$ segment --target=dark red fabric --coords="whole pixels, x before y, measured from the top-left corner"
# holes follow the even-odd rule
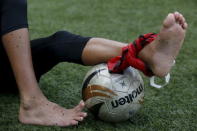
[[[153,33],[149,33],[147,34],[141,35],[132,43],[122,48],[122,55],[120,56],[115,57],[109,60],[107,64],[110,72],[116,73],[120,73],[125,69],[130,66],[131,66],[141,71],[147,76],[152,76],[153,74],[151,70],[148,67],[142,60],[137,57],[139,53],[144,47],[152,42],[157,36],[158,35]]]

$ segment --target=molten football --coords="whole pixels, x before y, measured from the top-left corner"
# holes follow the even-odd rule
[[[90,69],[86,75],[83,82],[82,95],[83,99],[85,102],[86,106],[95,117],[108,122],[119,122],[127,120],[133,116],[139,109],[142,105],[144,100],[144,84],[142,79],[138,71],[135,69],[131,67],[127,68],[122,74],[109,73],[108,68],[106,64],[99,64]]]

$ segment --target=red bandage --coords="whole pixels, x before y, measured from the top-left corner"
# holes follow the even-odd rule
[[[125,69],[130,66],[131,66],[141,71],[146,75],[148,76],[152,76],[153,74],[151,70],[148,67],[142,60],[137,57],[139,53],[144,47],[152,42],[157,36],[157,34],[151,33],[147,33],[149,34],[141,35],[132,43],[122,48],[122,56],[118,56],[113,58],[109,60],[107,64],[108,64],[109,71],[115,73],[120,73]]]

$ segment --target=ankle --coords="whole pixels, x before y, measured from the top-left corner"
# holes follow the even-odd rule
[[[24,98],[26,99],[21,99],[20,104],[20,108],[24,110],[30,110],[39,106],[41,102],[46,101],[47,101],[46,97],[45,97],[31,96],[33,97]]]

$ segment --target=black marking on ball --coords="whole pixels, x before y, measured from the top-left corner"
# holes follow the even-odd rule
[[[99,111],[101,107],[104,103],[104,102],[100,103],[99,103],[95,105],[90,108],[89,107],[90,112],[94,115],[96,119],[99,119],[98,114],[99,116]]]
[[[82,90],[83,90],[88,87],[88,85],[91,79],[98,73],[104,70],[106,70],[105,67],[104,69],[100,69],[95,71],[91,74],[88,76],[83,85]]]

